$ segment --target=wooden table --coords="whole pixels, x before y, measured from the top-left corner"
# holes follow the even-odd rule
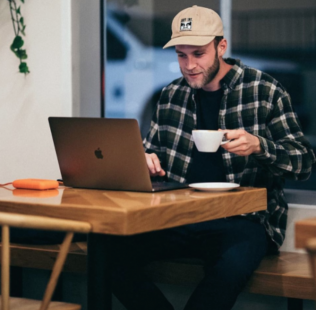
[[[154,193],[92,190],[65,188],[45,192],[0,188],[0,211],[46,216],[51,217],[84,221],[91,223],[93,233],[89,235],[88,242],[88,310],[111,309],[110,264],[110,241],[111,235],[129,235],[215,219],[263,210],[267,208],[267,195],[265,189],[251,188],[240,188],[227,192],[199,192],[192,189],[184,189]]]
[[[306,246],[306,241],[311,238],[315,238],[316,236],[316,217],[312,218],[309,218],[302,220],[297,221],[295,224],[295,246],[298,248],[305,248]]]

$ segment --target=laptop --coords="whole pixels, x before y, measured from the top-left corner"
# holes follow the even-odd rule
[[[63,182],[65,186],[82,188],[114,190],[130,191],[153,192],[189,187],[187,184],[172,182],[152,182],[148,170],[138,123],[136,119],[125,119],[54,117],[49,117],[49,123],[54,143]]]

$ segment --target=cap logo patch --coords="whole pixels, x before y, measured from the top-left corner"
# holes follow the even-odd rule
[[[180,31],[191,31],[192,29],[192,18],[183,18],[185,19],[181,19]]]

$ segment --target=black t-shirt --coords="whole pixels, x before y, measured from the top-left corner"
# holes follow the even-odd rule
[[[226,181],[222,157],[221,146],[216,153],[207,153],[199,152],[194,145],[192,156],[193,161],[190,165],[187,177],[187,183],[210,182],[224,182]],[[221,89],[213,92],[209,92],[199,89],[196,96],[197,106],[197,129],[218,130],[218,119],[221,101],[223,94],[223,90]]]

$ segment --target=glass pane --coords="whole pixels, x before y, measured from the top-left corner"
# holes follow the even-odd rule
[[[192,5],[191,1],[174,2],[170,8],[170,1],[142,0],[109,0],[106,5],[107,9],[106,15],[107,23],[107,54],[105,83],[106,87],[105,94],[105,109],[106,117],[134,118],[138,120],[143,137],[147,132],[154,108],[162,88],[181,76],[175,51],[171,48],[165,50],[161,49],[171,37],[171,23],[174,16],[178,11]],[[203,1],[196,3],[204,6],[213,4],[216,10],[218,9],[218,0],[213,1]]]
[[[316,73],[316,1],[254,1],[240,0],[233,2],[232,23],[232,50],[234,55],[240,55],[240,59],[247,63],[247,57],[256,57],[253,66],[268,73],[279,81],[287,90],[291,97],[293,106],[300,120],[304,133],[309,139],[316,152],[316,123],[313,118],[316,114],[316,98],[313,91],[315,83]],[[304,182],[286,180],[286,188],[308,189],[316,190],[316,171],[314,166],[313,173],[310,179]]]
[[[176,55],[173,48],[163,50],[162,46],[168,41],[171,35],[171,21],[175,14],[181,10],[192,5],[191,1],[185,0],[179,1],[159,0],[108,0],[106,17],[107,23],[107,51],[105,86],[106,102],[105,107],[106,117],[135,118],[139,121],[143,137],[146,134],[154,107],[158,99],[161,89],[175,79],[181,76]],[[299,116],[304,131],[316,151],[316,122],[312,119],[316,114],[316,97],[314,93],[314,86],[316,78],[316,0],[303,0],[299,1],[289,0],[269,1],[251,0],[232,1],[232,24],[231,39],[232,53],[231,57],[241,59],[245,64],[269,73],[283,84],[291,95],[294,108]],[[306,182],[297,182],[287,181],[286,186],[290,188],[316,189],[316,174],[315,169],[310,180]],[[211,8],[218,12],[220,7],[220,0],[195,1],[195,4]]]

